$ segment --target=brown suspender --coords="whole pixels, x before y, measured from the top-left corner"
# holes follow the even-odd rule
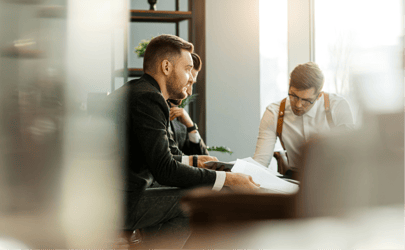
[[[277,136],[279,139],[284,150],[286,150],[284,144],[282,140],[282,136],[283,122],[285,106],[286,102],[286,98],[284,98],[281,102],[278,116],[277,127],[277,131],[276,129]]]
[[[324,98],[325,108],[326,116],[329,126],[331,129],[335,127],[335,125],[332,118],[330,107],[329,94],[324,92],[324,94],[323,92]]]
[[[282,134],[283,122],[285,111],[286,98],[284,98],[281,102],[278,116],[277,127],[277,131],[276,129],[277,136],[280,140],[280,142],[284,150],[286,150],[282,138]],[[334,121],[333,123],[330,107],[329,94],[324,92],[322,92],[324,96],[324,100],[326,116],[330,129],[335,127]]]

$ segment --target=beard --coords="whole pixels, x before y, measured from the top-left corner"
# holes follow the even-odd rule
[[[183,92],[184,86],[183,88],[180,82],[179,83],[179,78],[175,72],[172,73],[167,80],[167,82],[166,86],[169,97],[171,99],[181,100],[186,98],[187,96],[187,94]]]

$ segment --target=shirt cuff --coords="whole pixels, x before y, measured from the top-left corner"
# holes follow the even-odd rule
[[[188,133],[189,139],[192,142],[198,144],[200,141],[201,137],[198,131],[195,133]]]
[[[214,191],[220,191],[224,185],[226,177],[226,172],[220,171],[216,171],[216,179],[214,185],[212,189]]]
[[[190,161],[189,160],[189,156],[182,156],[182,160],[181,163],[187,165],[189,165]]]

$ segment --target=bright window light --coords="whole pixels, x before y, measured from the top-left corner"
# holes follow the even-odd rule
[[[314,0],[315,14],[315,62],[319,64],[325,75],[325,83],[324,90],[349,96],[354,89],[353,83],[350,83],[350,76],[355,68],[356,71],[379,72],[383,72],[400,64],[397,62],[392,62],[400,58],[395,56],[402,54],[403,38],[403,0],[397,0],[379,1],[371,0]]]
[[[260,42],[260,109],[261,115],[270,103],[278,101],[286,97],[288,88],[288,70],[287,27],[287,1],[273,0],[259,0]]]

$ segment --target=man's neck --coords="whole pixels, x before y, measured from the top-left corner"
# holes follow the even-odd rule
[[[166,101],[167,100],[169,99],[169,97],[166,86],[166,78],[164,76],[147,72],[147,74],[148,74],[155,79],[159,86],[162,94]]]

